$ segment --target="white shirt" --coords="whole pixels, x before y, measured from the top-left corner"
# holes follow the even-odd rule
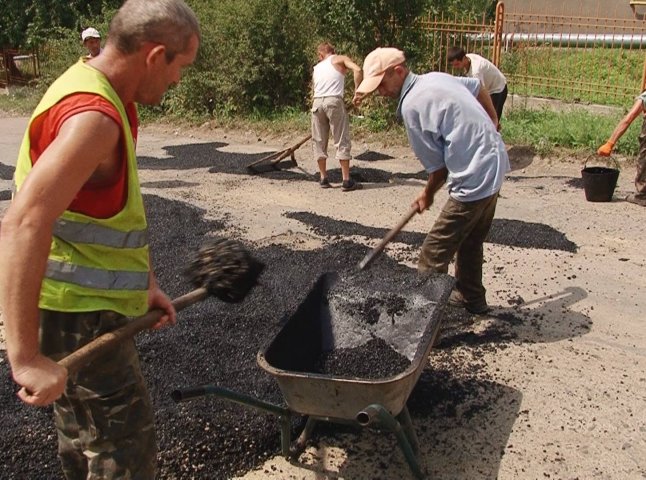
[[[344,91],[344,82],[345,76],[335,68],[332,62],[333,55],[332,54],[314,66],[313,77],[313,84],[314,98],[335,96],[338,97],[343,97]]]
[[[481,56],[476,54],[466,54],[471,63],[468,71],[467,76],[480,79],[480,80],[490,94],[501,93],[507,83],[505,77],[493,63]]]

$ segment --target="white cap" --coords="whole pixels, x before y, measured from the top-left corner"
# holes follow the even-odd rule
[[[96,38],[100,39],[101,37],[100,33],[94,28],[91,27],[84,30],[81,35],[82,40],[84,41],[88,38]]]

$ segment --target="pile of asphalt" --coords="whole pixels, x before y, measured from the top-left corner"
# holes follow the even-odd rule
[[[176,404],[170,397],[172,390],[199,385],[215,385],[277,404],[283,404],[283,399],[274,379],[256,365],[256,353],[264,349],[286,320],[292,316],[318,278],[327,271],[348,272],[366,255],[367,247],[339,239],[318,250],[302,251],[276,245],[258,249],[248,245],[254,256],[266,264],[260,283],[242,303],[232,304],[210,299],[183,310],[175,327],[139,334],[137,342],[155,410],[159,452],[159,479],[227,478],[259,465],[266,459],[280,452],[280,427],[273,416],[210,396]],[[519,394],[488,377],[477,359],[516,340],[517,320],[527,329],[530,321],[520,313],[496,323],[498,330],[473,333],[473,318],[462,309],[448,316],[429,366],[410,397],[409,406],[414,424],[423,431],[436,420],[464,412],[483,415],[499,401],[508,405],[518,401]],[[56,453],[56,435],[51,418],[51,408],[31,408],[19,402],[4,353],[0,365],[2,388],[0,399],[0,447],[4,458],[0,465],[0,479],[61,479]],[[208,235],[227,236],[225,222],[204,220],[202,211],[187,204],[147,195],[145,199],[149,217],[153,265],[161,286],[173,298],[192,290],[182,273],[191,255]],[[369,269],[353,277],[366,288],[371,287],[385,291],[416,273],[383,254]],[[339,235],[353,235],[362,225],[341,223],[329,218],[315,217],[321,230]],[[456,346],[471,346],[473,350],[468,361],[454,354]],[[376,229],[370,234],[380,238],[385,231]],[[333,435],[336,427],[324,430]]]
[[[392,318],[394,324],[394,315],[401,313],[405,311],[406,303],[405,299],[401,295],[389,294],[391,295],[372,296],[357,302],[350,302],[347,306],[348,313],[352,316],[358,316],[360,320],[370,325],[376,324],[382,312],[383,311]]]
[[[410,365],[410,361],[404,356],[395,351],[390,345],[380,338],[373,338],[361,346],[350,348],[339,348],[321,354],[315,363],[312,373],[318,373],[341,377],[355,377],[365,379],[384,379],[401,373]]]

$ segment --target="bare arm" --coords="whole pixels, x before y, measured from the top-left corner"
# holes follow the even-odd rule
[[[482,105],[485,110],[490,117],[497,130],[499,127],[499,120],[494,106],[489,93],[486,87],[481,83],[481,85],[477,97],[478,102]]]
[[[411,207],[417,207],[419,213],[421,213],[432,205],[436,193],[446,181],[448,175],[448,171],[445,167],[430,174],[427,183],[421,193],[419,194],[411,205]]]
[[[348,57],[344,55],[335,55],[333,65],[338,69],[344,74],[349,70],[353,71],[354,86],[355,91],[363,79],[363,73],[361,67],[360,67]]]
[[[632,123],[644,110],[642,100],[638,99],[634,104],[631,109],[622,119],[618,124],[610,136],[609,141],[613,143],[613,146],[617,142],[626,131]]]
[[[53,224],[68,206],[82,186],[99,170],[112,159],[119,142],[119,128],[111,119],[97,112],[85,112],[72,117],[63,124],[57,137],[41,156],[28,176],[5,215],[0,232],[0,299],[3,305],[7,352],[15,382],[25,388],[18,394],[25,402],[35,405],[45,405],[57,399],[64,389],[67,376],[65,369],[41,354],[38,341],[39,321],[38,303],[41,285],[51,244]]]

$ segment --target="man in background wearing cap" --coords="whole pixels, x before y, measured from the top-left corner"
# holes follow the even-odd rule
[[[101,52],[101,46],[100,41],[101,37],[99,32],[95,28],[89,27],[83,31],[81,35],[83,44],[88,51],[87,58],[92,58],[98,56]]]
[[[397,116],[403,120],[412,149],[429,174],[428,182],[412,204],[421,213],[432,205],[435,194],[444,183],[448,183],[449,197],[422,246],[418,262],[418,271],[447,273],[449,264],[456,254],[455,272],[456,286],[449,300],[450,304],[466,308],[470,313],[481,314],[487,312],[486,291],[482,283],[483,244],[492,224],[499,191],[510,164],[502,139],[497,131],[498,119],[488,92],[478,79],[462,77],[458,78],[438,71],[419,76],[409,71],[403,51],[393,48],[377,48],[366,57],[363,65],[364,79],[355,94],[354,103],[359,104],[365,95],[377,90],[380,95],[399,99]]]

